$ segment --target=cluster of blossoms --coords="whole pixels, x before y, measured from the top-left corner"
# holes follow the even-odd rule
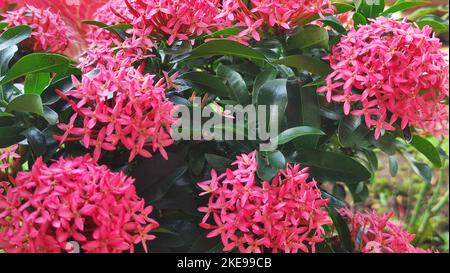
[[[152,157],[152,153],[158,150],[167,160],[167,154],[164,148],[172,144],[171,131],[171,125],[177,120],[171,115],[174,108],[174,104],[165,97],[165,85],[164,78],[155,83],[154,75],[142,73],[144,66],[137,68],[130,66],[125,66],[113,71],[100,66],[93,77],[84,76],[80,82],[74,77],[74,89],[64,94],[59,94],[70,103],[75,111],[68,124],[59,124],[59,128],[66,134],[54,137],[62,143],[68,141],[81,141],[86,148],[92,147],[95,149],[93,155],[95,160],[99,159],[102,151],[115,151],[120,142],[130,153],[129,160],[130,162],[138,155],[148,158]],[[77,125],[77,118],[82,118],[82,124]]]
[[[411,125],[439,137],[448,134],[448,107],[442,103],[448,93],[449,88],[448,67],[445,55],[441,50],[441,42],[432,33],[432,29],[427,26],[421,29],[408,22],[380,17],[368,25],[362,26],[357,30],[353,29],[335,46],[329,58],[334,71],[327,78],[326,85],[317,91],[325,93],[328,101],[344,103],[344,113],[365,117],[365,121],[368,127],[375,127],[375,139],[379,138],[383,130],[394,131],[394,123],[399,121],[402,129]]]
[[[3,179],[7,180],[9,175],[11,174],[10,170],[12,166],[17,165],[16,161],[20,160],[20,156],[17,152],[17,151],[19,147],[18,145],[13,145],[13,146],[6,148],[1,148],[0,151],[0,183]]]
[[[105,22],[113,22],[128,23],[160,40],[166,40],[169,46],[177,40],[192,40],[202,35],[233,26],[243,28],[243,32],[228,38],[244,43],[248,40],[250,34],[255,40],[260,41],[260,32],[276,28],[288,30],[310,19],[314,16],[334,13],[334,8],[329,0],[304,0],[300,1],[288,0],[252,0],[249,7],[241,1],[229,0],[129,0],[121,1],[111,0],[103,7]]]
[[[237,0],[240,10],[236,12],[241,19],[245,24],[248,29],[256,29],[262,26],[268,28],[278,28],[288,30],[305,22],[318,14],[321,18],[326,14],[334,14],[335,9],[329,0],[256,0],[250,0],[250,8],[241,0]],[[231,5],[230,3],[236,1],[224,1]],[[253,37],[257,40],[258,37]]]
[[[62,18],[59,13],[55,13],[48,9],[40,9],[30,5],[27,5],[19,9],[12,11],[8,11],[1,16],[5,18],[3,21],[9,23],[9,26],[28,25],[32,27],[33,31],[31,35],[31,38],[24,42],[24,46],[35,52],[46,51],[57,53],[62,53],[69,45],[69,41],[71,40],[73,31],[68,27]]]
[[[256,178],[257,165],[256,160],[256,152],[239,156],[233,164],[237,166],[236,170],[229,169],[223,174],[219,175],[213,170],[211,174],[213,179],[197,184],[205,191],[199,195],[210,195],[207,207],[200,207],[199,211],[205,213],[200,226],[206,229],[213,230],[206,236],[210,238],[220,235],[226,252],[236,248],[241,252],[252,252],[259,253],[265,250],[291,252],[315,252],[315,244],[323,241],[324,230],[322,226],[331,223],[325,208],[328,200],[321,197],[321,193],[314,180],[309,180],[308,168],[301,169],[299,165],[288,165],[286,170],[282,170],[271,182],[263,181],[260,186]]]
[[[354,213],[348,209],[339,209],[338,212],[349,221],[352,236],[354,243],[359,242],[359,244],[355,245],[355,249],[364,253],[427,253],[428,251],[415,247],[410,243],[415,237],[415,235],[411,234],[404,229],[402,225],[395,224],[390,221],[394,213],[379,215],[374,211],[370,213]]]
[[[30,172],[20,172],[11,186],[4,186],[3,193],[0,193],[0,248],[7,252],[73,252],[78,244],[84,252],[120,252],[129,251],[133,252],[135,244],[142,243],[146,251],[146,241],[154,239],[149,233],[159,225],[148,215],[153,211],[151,206],[146,207],[145,202],[136,195],[133,179],[126,176],[122,173],[113,173],[107,167],[98,165],[88,156],[66,160],[61,159],[49,166],[45,165],[41,158],[37,160]]]
[[[86,29],[83,25],[82,20],[88,20],[92,19],[95,11],[107,1],[105,0],[62,0],[58,1],[50,0],[33,0],[33,6],[43,9],[48,8],[52,8],[59,11],[64,17],[68,21],[74,26],[82,32]],[[29,0],[13,0],[11,1],[20,5],[26,4],[30,2]]]

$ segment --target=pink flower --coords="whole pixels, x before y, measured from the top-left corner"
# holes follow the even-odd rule
[[[270,182],[257,182],[256,173],[257,168],[256,157],[256,152],[248,154],[241,154],[233,164],[237,168],[233,170],[229,169],[219,176],[214,169],[211,173],[212,179],[198,184],[203,191],[200,195],[210,195],[207,207],[200,207],[199,211],[205,213],[200,226],[211,231],[207,234],[208,238],[220,236],[224,247],[224,251],[230,251],[236,248],[241,252],[262,253],[266,248],[275,252],[280,250],[286,252],[315,252],[315,244],[323,241],[324,230],[323,226],[331,223],[325,208],[328,200],[322,198],[321,193],[314,180],[309,180],[308,168],[301,169],[299,164],[293,166],[289,165],[283,170]]]
[[[242,0],[238,0],[240,10],[236,11],[237,17],[244,21],[240,18],[252,18],[256,21],[262,20],[264,22],[264,26],[273,28],[277,31],[291,29],[301,24],[316,15],[322,17],[326,14],[333,14],[335,10],[330,1],[326,0],[250,0],[250,8],[248,8]]]
[[[17,152],[19,145],[13,145],[13,146],[6,148],[0,148],[0,181],[1,183],[1,178],[3,178],[3,176],[7,176],[10,174],[10,170],[12,163],[19,161],[21,157]]]
[[[344,103],[344,113],[365,117],[366,124],[369,128],[375,127],[375,139],[379,138],[385,130],[394,132],[397,121],[402,130],[408,126],[413,126],[437,137],[448,135],[448,107],[443,102],[449,91],[448,64],[445,53],[440,50],[442,45],[438,38],[434,37],[431,28],[427,26],[421,29],[405,21],[401,22],[381,17],[362,27],[357,30],[353,29],[333,48],[333,52],[328,58],[334,71],[327,78],[326,85],[317,91],[325,94],[328,101]]]
[[[395,224],[390,221],[394,213],[378,215],[375,211],[371,212],[361,213],[360,212],[354,213],[348,209],[339,209],[338,211],[342,216],[348,220],[353,240],[355,243],[355,250],[364,253],[424,253],[429,251],[413,247],[411,243],[415,236],[407,232],[401,225]]]
[[[8,11],[2,15],[5,22],[9,23],[9,26],[28,25],[33,29],[30,40],[26,41],[23,45],[29,46],[32,51],[48,51],[56,53],[61,53],[69,46],[69,42],[73,37],[73,31],[69,28],[61,17],[59,13],[55,13],[48,9],[40,9],[30,5],[26,5],[18,10]]]
[[[69,141],[81,141],[86,148],[92,147],[94,151],[94,159],[98,161],[103,151],[115,151],[120,144],[130,151],[129,161],[130,162],[138,155],[148,158],[152,157],[152,153],[158,151],[167,159],[165,148],[174,143],[170,135],[170,126],[177,120],[171,115],[175,105],[165,97],[165,87],[164,78],[155,83],[155,75],[149,74],[143,74],[143,65],[137,69],[131,66],[118,67],[113,71],[99,64],[97,76],[83,76],[81,82],[74,78],[75,89],[60,95],[72,104],[75,112],[68,124],[59,124],[59,128],[66,133],[62,136],[54,136],[62,143]],[[74,126],[74,120],[81,116],[83,121],[81,127]]]
[[[0,193],[0,247],[7,252],[72,252],[73,241],[78,243],[85,252],[116,252],[133,251],[134,244],[143,243],[154,238],[150,233],[154,228],[158,227],[158,223],[147,216],[151,213],[152,207],[145,207],[144,201],[137,196],[132,178],[127,177],[122,173],[113,173],[107,167],[98,165],[88,156],[71,159],[60,159],[50,166],[45,165],[40,157],[36,162],[31,171],[18,173],[13,186],[4,186],[4,191]]]

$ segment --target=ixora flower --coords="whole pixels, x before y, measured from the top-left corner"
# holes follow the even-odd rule
[[[331,223],[328,214],[325,209],[328,199],[323,199],[315,181],[309,179],[308,168],[301,169],[300,165],[288,165],[286,170],[282,170],[271,182],[263,181],[260,186],[256,180],[256,152],[248,154],[241,154],[233,164],[238,168],[234,170],[228,169],[225,173],[218,175],[214,169],[211,173],[212,179],[198,184],[204,190],[200,195],[210,195],[208,205],[198,209],[205,214],[200,226],[206,229],[212,230],[207,236],[208,238],[220,236],[224,247],[224,251],[230,251],[236,248],[241,252],[263,252],[266,248],[272,251],[297,252],[315,252],[315,244],[323,241],[324,230],[322,226]]]
[[[404,229],[403,226],[393,223],[390,220],[394,214],[394,213],[380,215],[375,212],[355,213],[346,208],[344,209],[339,209],[338,212],[350,222],[350,226],[353,242],[360,242],[355,244],[355,249],[364,253],[421,253],[432,252],[411,246],[411,242],[415,237],[415,235],[411,234]]]
[[[334,71],[327,78],[326,85],[317,91],[326,94],[327,100],[344,104],[344,113],[359,116],[364,116],[367,127],[375,127],[375,138],[378,139],[384,130],[391,131],[395,130],[394,124],[398,121],[402,129],[412,125],[438,137],[448,134],[448,108],[443,102],[449,91],[448,64],[441,49],[441,42],[434,35],[429,25],[421,29],[411,23],[381,17],[372,21],[370,25],[362,26],[357,30],[353,29],[334,47],[329,58]]]
[[[243,22],[250,20],[258,22],[260,20],[264,22],[264,26],[272,28],[277,27],[281,29],[288,30],[305,22],[317,15],[322,17],[326,14],[333,14],[335,10],[330,1],[328,0],[251,0],[248,7],[242,0],[238,0],[240,10],[237,13],[237,17]],[[242,20],[242,17],[247,19]],[[231,0],[224,2],[230,2]]]
[[[32,27],[33,31],[31,35],[31,39],[27,41],[24,45],[29,46],[32,51],[48,51],[56,53],[61,53],[67,48],[72,37],[72,31],[61,17],[59,13],[55,13],[48,9],[40,9],[30,5],[26,5],[23,7],[13,11],[9,11],[1,15],[5,18],[3,21],[9,23],[9,26],[28,25]]]
[[[169,159],[164,148],[170,145],[174,142],[171,137],[171,125],[178,120],[171,115],[175,105],[165,97],[166,83],[164,77],[156,83],[153,74],[143,74],[144,64],[137,68],[125,66],[113,71],[99,64],[93,76],[84,75],[80,83],[74,76],[73,81],[76,88],[66,93],[59,92],[62,97],[71,104],[75,112],[67,124],[59,124],[59,128],[65,132],[63,136],[53,136],[62,143],[69,141],[81,141],[86,148],[94,147],[94,160],[99,160],[102,151],[115,151],[120,142],[130,153],[129,160],[130,162],[138,155],[148,158],[152,157],[152,153],[158,150],[164,158]],[[81,124],[77,124],[77,117],[82,120]]]
[[[50,166],[45,165],[40,157],[37,161],[30,172],[19,172],[12,185],[4,186],[3,192],[0,196],[0,248],[7,252],[72,252],[74,245],[78,244],[84,252],[115,252],[134,251],[134,244],[142,243],[146,251],[146,241],[154,239],[154,236],[149,234],[154,228],[158,227],[158,223],[148,217],[152,210],[151,206],[146,207],[145,202],[136,195],[133,179],[126,176],[122,173],[113,173],[105,166],[99,166],[88,156],[69,159],[60,159]]]

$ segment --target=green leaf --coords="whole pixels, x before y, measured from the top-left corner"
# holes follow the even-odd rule
[[[228,40],[213,40],[201,45],[193,50],[190,56],[185,60],[191,60],[204,57],[214,56],[221,55],[219,56],[226,55],[240,57],[255,60],[262,60],[266,61],[266,57],[261,53],[249,47],[243,45],[237,42]]]
[[[396,156],[395,155],[391,155],[390,157],[389,155],[389,168],[391,176],[394,177],[397,175],[398,171],[398,161]]]
[[[345,34],[347,31],[339,20],[334,16],[327,16],[323,18],[320,21],[324,23],[325,26],[329,26],[331,27],[338,32],[342,34]]]
[[[418,136],[414,136],[411,145],[427,158],[435,167],[440,168],[442,167],[442,163],[439,151],[437,149],[431,142],[424,138]]]
[[[335,2],[337,3],[333,3],[333,5],[336,9],[336,13],[334,14],[339,14],[344,13],[350,11],[352,11],[355,7],[353,5],[345,3]]]
[[[328,211],[331,218],[340,238],[345,250],[349,252],[352,252],[354,247],[350,231],[346,221],[343,218],[334,208],[329,208]]]
[[[427,183],[431,183],[432,178],[433,174],[432,169],[426,164],[415,160],[412,155],[406,152],[402,152],[403,155],[407,160],[413,171]]]
[[[313,88],[308,88],[302,87],[303,81],[295,81],[288,84],[288,93],[289,101],[287,111],[287,117],[289,127],[307,126],[315,128],[321,128],[321,124],[320,109],[318,97],[316,90]],[[295,146],[298,148],[316,148],[319,141],[319,136],[307,136],[294,141]]]
[[[228,84],[230,92],[230,98],[234,100],[242,105],[248,105],[251,99],[250,98],[246,83],[243,78],[239,73],[228,67],[223,65],[219,65],[217,69],[217,75],[225,79]]]
[[[28,143],[30,146],[35,156],[38,157],[44,155],[46,151],[46,139],[43,133],[38,129],[34,127],[28,129],[22,133],[27,139]]]
[[[218,172],[220,172],[222,173],[226,171],[226,169],[231,167],[232,160],[229,159],[224,157],[212,154],[205,154],[205,158],[208,164],[214,169]]]
[[[355,5],[357,9],[357,11],[364,15],[365,17],[369,18],[373,18],[377,17],[384,11],[385,5],[385,1],[383,0],[355,0]]]
[[[14,45],[9,47],[8,47],[1,51],[0,52],[0,76],[3,76],[7,72],[9,68],[9,64],[12,59],[18,50],[18,47]]]
[[[368,24],[367,18],[363,15],[360,13],[356,12],[353,14],[353,18],[354,24],[355,26],[366,25]]]
[[[65,71],[69,67],[70,61],[69,59],[61,55],[44,53],[32,53],[22,58],[14,64],[4,78],[0,82],[3,85],[12,81],[16,79],[30,74],[44,72],[54,72],[56,73]]]
[[[366,167],[356,160],[343,154],[318,150],[308,149],[302,149],[292,155],[288,159],[289,162],[296,163],[300,163],[311,168],[311,173],[313,177],[322,182],[329,181],[337,182],[338,181],[348,183],[357,183],[361,181],[365,181],[371,179],[371,173]]]
[[[328,75],[331,71],[330,66],[324,62],[318,59],[309,56],[299,55],[292,55],[279,60],[272,62],[275,64],[280,64],[289,66],[297,69],[300,71],[307,71],[320,76],[324,77]]]
[[[204,92],[209,92],[221,97],[229,97],[231,92],[227,86],[223,82],[221,79],[206,72],[199,72],[193,71],[195,72],[190,72],[183,74],[180,78],[190,83],[192,87],[197,88]]]
[[[433,30],[434,31],[439,33],[448,32],[449,28],[448,21],[446,21],[439,17],[435,15],[428,15],[417,20],[416,22],[419,27],[422,28],[426,25],[430,26]]]
[[[308,48],[323,48],[328,49],[329,38],[328,31],[324,28],[317,26],[312,25],[306,27],[298,32],[296,35],[292,36],[288,39],[287,45],[287,49],[298,49],[302,50]]]
[[[18,143],[25,139],[25,137],[21,135],[24,129],[22,128],[15,127],[11,127],[7,126],[8,127],[0,127],[0,148],[5,148]]]
[[[102,28],[106,28],[110,26],[102,22],[93,20],[83,20],[82,23],[95,26]]]
[[[209,38],[219,38],[233,36],[238,35],[241,31],[241,29],[235,27],[232,27],[228,28],[214,32],[211,34],[203,36],[202,38],[206,39]]]
[[[253,87],[252,98],[252,103],[255,104],[257,103],[258,94],[261,87],[268,81],[276,79],[278,72],[273,68],[271,67],[264,70],[259,74],[257,76],[255,79]]]
[[[396,153],[397,149],[396,145],[397,141],[395,136],[389,133],[386,133],[377,140],[375,140],[372,136],[370,140],[372,142],[371,143],[384,152],[389,155],[393,155]]]
[[[328,204],[329,207],[332,208],[342,208],[346,207],[346,203],[338,197],[323,190],[322,191],[322,198],[330,200]]]
[[[29,38],[30,36],[32,31],[31,27],[24,25],[20,25],[18,26],[12,27],[3,32],[3,33],[0,37],[0,51],[5,49],[11,46],[16,45],[21,42]]]
[[[281,170],[286,168],[286,160],[283,154],[279,151],[274,151],[272,152],[258,152],[257,159],[258,168],[257,169],[257,173],[259,178],[265,181],[269,181],[273,179]]]
[[[361,117],[355,116],[347,116],[340,121],[338,129],[338,139],[342,147],[352,148],[363,147],[369,146],[368,145],[366,138],[369,133],[369,131],[365,125],[361,121]]]
[[[307,136],[316,135],[316,136],[325,135],[325,133],[318,129],[312,127],[306,126],[299,126],[301,127],[297,127],[289,129],[285,131],[278,135],[278,137],[273,140],[273,143],[280,145],[286,144],[295,139],[303,136]]]
[[[39,72],[41,73],[28,74],[26,77],[24,87],[26,95],[27,94],[34,94],[41,95],[42,93],[50,83],[50,73],[46,72]]]
[[[270,123],[275,120],[274,115],[275,114],[278,116],[278,121],[282,121],[288,103],[287,92],[287,81],[284,79],[276,79],[267,82],[261,87],[259,93],[258,91],[257,104],[259,106],[265,106],[267,111],[266,121],[269,128]],[[270,112],[271,106],[275,106],[274,105],[278,106],[278,113],[272,113]]]
[[[425,4],[426,2],[419,1],[415,1],[407,2],[405,0],[402,0],[398,1],[392,6],[380,14],[381,16],[385,16],[401,11],[414,7]]]
[[[35,94],[25,94],[17,97],[8,104],[5,111],[11,113],[15,112],[33,113],[45,118],[50,125],[54,125],[56,122],[53,117],[49,117],[44,110],[43,104],[40,96]]]

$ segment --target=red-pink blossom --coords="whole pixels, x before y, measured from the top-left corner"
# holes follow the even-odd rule
[[[19,147],[18,145],[13,145],[13,146],[5,148],[0,148],[0,177],[1,179],[3,173],[6,176],[10,175],[9,174],[9,170],[11,167],[12,163],[13,163],[21,158],[17,151]]]
[[[430,27],[426,26],[421,29],[410,23],[381,17],[372,21],[370,25],[360,26],[359,30],[351,29],[347,35],[343,36],[339,44],[333,47],[332,53],[329,57],[333,71],[326,80],[326,86],[320,88],[318,92],[326,93],[327,101],[343,103],[345,115],[364,116],[366,124],[369,128],[375,127],[375,137],[377,140],[385,130],[394,131],[397,121],[402,129],[410,125],[436,136],[448,135],[448,107],[443,102],[449,92],[448,63],[445,58],[446,54],[441,51],[441,43],[438,38],[434,36]]]
[[[49,166],[45,165],[40,157],[36,162],[30,172],[19,172],[12,185],[4,185],[3,194],[0,190],[0,249],[9,252],[73,252],[74,241],[80,245],[82,250],[86,252],[94,252],[111,253],[129,251],[133,252],[135,244],[142,243],[146,251],[146,240],[151,240],[155,237],[149,234],[154,228],[158,227],[158,223],[148,217],[152,210],[152,206],[145,206],[145,202],[136,195],[134,180],[121,173],[113,173],[105,166],[99,166],[88,156],[69,159],[60,159]]]
[[[120,144],[130,151],[129,159],[130,163],[138,155],[148,158],[152,157],[152,153],[158,151],[167,159],[165,148],[169,146],[174,142],[171,137],[171,125],[177,120],[171,115],[175,105],[165,97],[165,86],[164,77],[156,82],[155,75],[143,73],[144,66],[142,65],[137,69],[131,66],[116,67],[114,71],[104,66],[99,65],[94,76],[85,75],[80,82],[73,76],[75,88],[65,94],[59,93],[63,98],[71,104],[75,112],[67,124],[62,123],[57,126],[66,133],[61,136],[54,137],[62,143],[69,141],[81,141],[86,148],[92,147],[94,151],[93,155],[95,160],[99,159],[103,151],[115,151]],[[76,123],[78,118],[82,123]]]
[[[322,17],[326,14],[334,14],[335,9],[329,0],[251,0],[248,7],[242,0],[238,0],[239,6],[236,17],[243,21],[242,18],[247,18],[255,21],[262,20],[266,28],[276,29],[274,31],[289,30],[309,20],[318,15]]]
[[[394,214],[392,211],[390,214],[378,214],[374,211],[370,213],[369,212],[363,213],[358,212],[354,213],[345,207],[344,209],[338,209],[338,211],[343,217],[349,221],[352,238],[355,243],[355,250],[364,253],[425,253],[429,251],[414,247],[411,243],[415,236],[404,229],[404,227],[400,224],[396,224],[390,221]]]
[[[32,51],[48,51],[56,53],[61,53],[69,46],[69,42],[73,36],[73,31],[69,28],[61,17],[59,13],[55,13],[49,9],[40,9],[30,5],[26,5],[18,10],[8,11],[1,16],[5,18],[3,21],[9,23],[9,26],[28,25],[33,29],[30,39],[25,42],[24,45],[29,47]]]
[[[258,182],[256,175],[257,168],[256,151],[249,154],[241,154],[233,164],[236,168],[235,170],[228,169],[225,173],[218,175],[214,169],[211,173],[212,179],[198,184],[203,191],[200,195],[210,195],[208,205],[198,210],[205,214],[200,226],[211,231],[207,236],[208,238],[220,236],[224,247],[224,251],[230,251],[237,248],[240,252],[263,252],[267,249],[276,252],[280,251],[289,252],[315,252],[315,244],[323,241],[324,230],[323,226],[331,223],[325,207],[329,199],[323,199],[315,181],[309,179],[308,168],[301,169],[300,164],[289,165],[283,170],[270,182]]]

